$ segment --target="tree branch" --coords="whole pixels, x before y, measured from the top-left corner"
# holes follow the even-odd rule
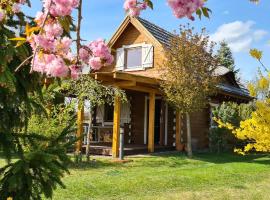
[[[82,13],[82,0],[80,0],[78,10],[78,16],[77,31],[77,38],[76,42],[77,48],[77,64],[79,64],[79,52],[81,45],[81,37],[80,35],[81,29]]]

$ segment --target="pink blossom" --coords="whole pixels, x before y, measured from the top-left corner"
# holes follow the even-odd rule
[[[177,18],[187,17],[192,20],[195,18],[191,15],[195,12],[202,7],[203,7],[204,3],[204,0],[167,0],[168,4],[172,9],[174,14]]]
[[[141,11],[146,9],[147,8],[147,4],[144,2],[140,2],[137,0],[126,0],[124,4],[124,8],[129,14],[130,15],[134,17],[135,17],[139,16]]]
[[[147,7],[147,3],[143,2],[143,3],[139,5],[139,7],[141,10],[145,10]]]
[[[49,23],[51,24],[47,24],[44,26],[44,30],[47,36],[50,37],[58,37],[62,35],[63,33],[63,29],[59,23]]]
[[[48,76],[57,77],[66,77],[68,75],[69,69],[66,65],[61,57],[53,55],[54,57],[50,62],[46,61],[47,67],[46,72]]]
[[[35,21],[40,27],[45,18],[45,14],[44,13],[39,11],[40,12],[37,12],[35,19]]]
[[[70,51],[70,47],[72,43],[72,40],[69,38],[65,36],[66,37],[64,37],[60,40],[58,41],[57,48],[58,53],[62,54],[66,54]]]
[[[89,63],[90,67],[94,70],[98,70],[101,69],[102,65],[102,59],[101,61],[100,57],[92,57],[91,59],[90,57]]]
[[[64,16],[71,15],[72,9],[78,7],[79,1],[80,0],[43,0],[43,5],[45,9],[45,10],[49,10],[50,14],[56,17],[59,16]]]
[[[69,67],[71,72],[71,78],[74,79],[78,79],[78,78],[81,73],[81,68],[79,66],[73,65]]]
[[[4,11],[0,9],[0,22],[4,20],[5,18],[5,12]]]
[[[89,59],[90,56],[88,51],[86,49],[82,48],[79,50],[79,56],[81,60],[85,63],[87,63]]]
[[[20,4],[16,3],[14,3],[12,7],[12,11],[15,13],[19,13],[21,11]]]
[[[126,11],[132,8],[135,8],[137,5],[137,0],[126,0],[124,4],[124,8]]]
[[[56,44],[56,40],[52,37],[47,37],[44,35],[35,35],[34,38],[34,40],[36,44],[36,46],[40,46],[41,47],[45,50],[48,51],[53,51],[51,52],[55,51]]]
[[[34,71],[42,73],[46,73],[46,66],[44,58],[45,57],[37,56],[33,59],[32,63],[33,62],[32,68],[33,70]]]
[[[67,51],[67,53],[63,55],[65,59],[72,61],[76,59],[76,58],[75,54],[74,56],[70,50],[68,53]]]
[[[114,59],[114,58],[111,54],[107,54],[105,58],[106,62],[105,65],[111,65],[113,63]]]
[[[95,65],[94,68],[100,68],[100,67],[97,63],[97,62],[101,62],[100,65],[105,64],[103,65],[108,65],[112,64],[113,60],[113,58],[111,54],[109,49],[105,43],[104,40],[100,39],[97,39],[89,44],[89,47],[92,52],[92,57],[90,59],[93,65]],[[98,67],[95,67],[96,66]]]
[[[140,13],[141,9],[137,8],[134,8],[129,10],[129,15],[133,17],[136,17],[140,15]]]

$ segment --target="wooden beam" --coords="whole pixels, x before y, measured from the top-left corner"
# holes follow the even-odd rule
[[[76,153],[80,153],[82,148],[83,134],[83,129],[84,113],[84,104],[82,103],[81,107],[79,106],[77,113],[77,131],[76,135],[79,139],[76,144]]]
[[[95,73],[94,75],[94,79],[98,81],[106,81],[113,82],[114,80],[112,74],[113,73]]]
[[[136,81],[119,81],[121,82],[116,82],[113,84],[112,85],[116,87],[121,87],[119,88],[124,87],[132,87],[136,86]]]
[[[183,144],[181,142],[181,127],[182,129],[181,124],[181,115],[177,110],[176,115],[176,122],[175,137],[175,142],[176,150],[178,151],[182,151],[183,149]]]
[[[147,77],[131,74],[120,72],[114,72],[113,76],[115,79],[119,79],[133,81],[144,83],[156,85],[158,85],[158,81],[157,80],[153,78]]]
[[[154,153],[154,133],[155,129],[154,131],[155,119],[155,93],[151,92],[150,94],[149,92],[149,118],[148,135],[148,152],[152,153],[153,151]]]
[[[133,87],[127,87],[125,86],[121,88],[126,89],[136,91],[148,93],[154,93],[161,94],[161,92],[157,89],[148,87],[140,86],[137,85]]]
[[[112,150],[112,154],[113,158],[117,158],[119,155],[119,146],[120,128],[120,115],[121,109],[120,111],[121,106],[120,97],[116,96],[115,99],[114,106],[114,110],[113,127],[113,137]]]

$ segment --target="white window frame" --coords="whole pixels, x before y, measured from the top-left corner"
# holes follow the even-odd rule
[[[147,44],[145,42],[143,43],[128,45],[123,45],[122,47],[124,50],[124,59],[126,59],[126,51],[127,49],[136,48],[140,47],[143,48],[143,45]],[[142,66],[138,66],[131,68],[126,68],[126,63],[124,63],[124,71],[132,71],[145,70],[145,69],[142,65],[143,65],[143,61],[141,61],[141,65]],[[143,58],[141,54],[142,60]]]

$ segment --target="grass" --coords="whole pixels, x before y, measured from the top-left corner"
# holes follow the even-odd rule
[[[242,199],[249,200],[270,200],[270,155],[257,155],[241,156],[229,154],[223,154],[219,155],[211,154],[196,154],[193,159],[189,159],[182,154],[176,153],[161,153],[159,154],[147,155],[128,157],[133,162],[123,163],[115,163],[108,157],[95,157],[95,161],[88,163],[81,163],[77,165],[70,166],[70,174],[64,177],[64,182],[67,188],[63,189],[59,188],[55,191],[53,200],[88,200],[95,199],[112,200],[110,199],[137,200],[172,200],[205,200],[203,199],[220,200]],[[0,159],[1,167],[4,163],[3,159]]]
[[[123,199],[127,200],[138,199],[154,200],[177,199],[182,199],[186,200],[193,199],[256,199],[261,200],[270,198],[270,155],[261,155],[241,156],[225,154],[220,155],[206,154],[198,154],[192,159],[188,159],[183,155],[176,153],[166,153],[162,154],[156,154],[149,156],[144,156],[128,157],[134,162],[124,163],[112,163],[110,158],[96,158],[95,162],[71,166],[70,170],[71,174],[66,176],[64,179],[67,189],[57,189],[54,196],[54,200],[65,200],[116,199]]]

